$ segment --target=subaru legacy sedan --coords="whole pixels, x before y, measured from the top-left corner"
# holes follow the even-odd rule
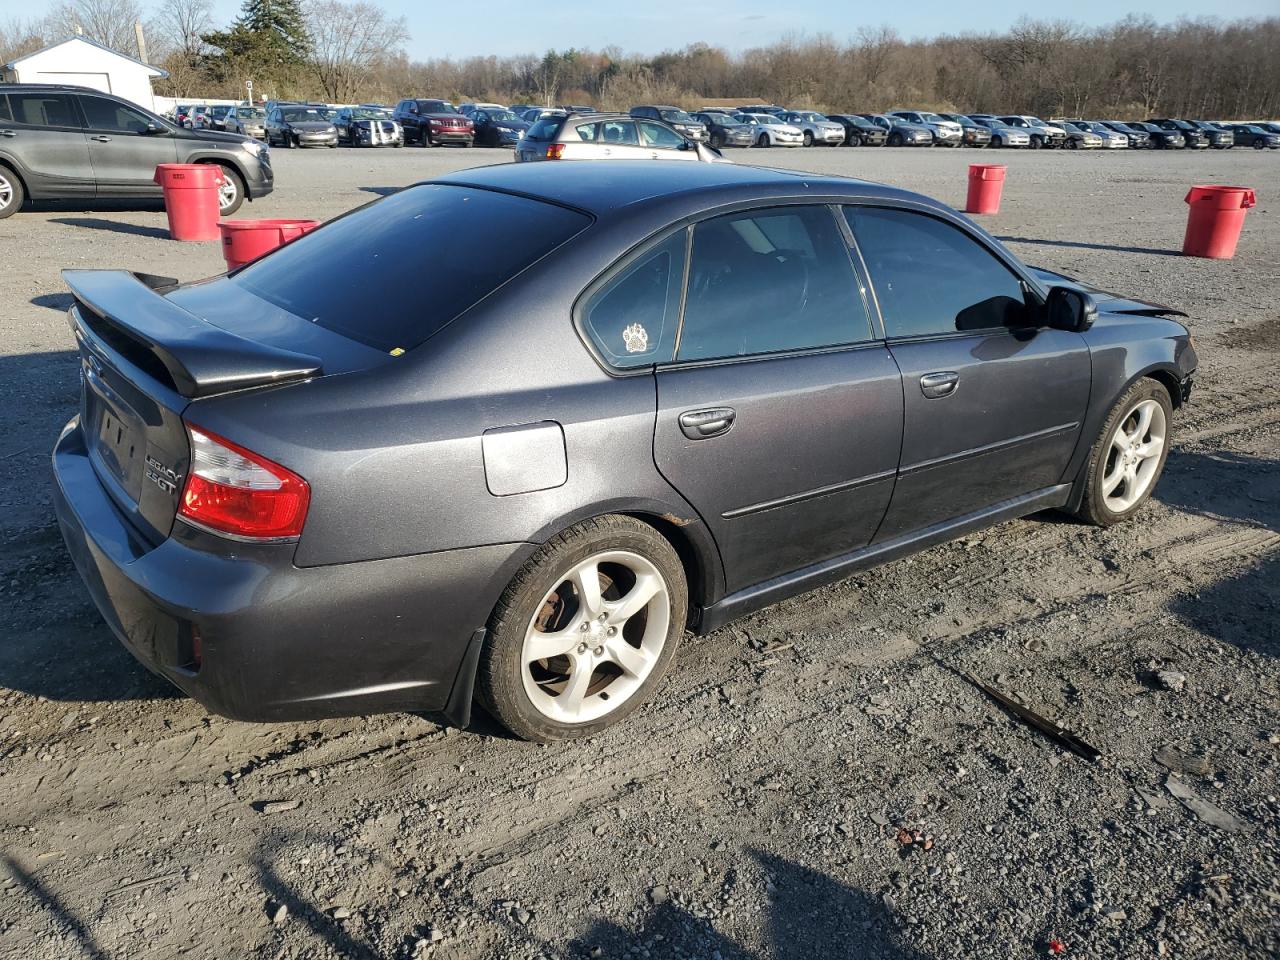
[[[705,633],[764,606],[997,522],[1056,508],[1103,526],[1132,518],[1156,486],[1198,359],[1176,311],[1028,267],[972,222],[925,196],[855,180],[734,165],[624,162],[509,164],[457,172],[366,205],[225,276],[188,284],[121,271],[67,270],[83,386],[80,406],[53,451],[57,518],[76,566],[109,627],[142,662],[217,713],[253,720],[435,710],[465,725],[474,698],[518,736],[545,741],[589,735],[626,716],[658,691],[686,631]],[[366,293],[427,272],[453,279],[411,310]]]

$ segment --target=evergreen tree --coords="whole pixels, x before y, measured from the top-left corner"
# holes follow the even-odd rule
[[[268,48],[274,51],[279,63],[297,64],[304,62],[311,45],[304,17],[299,0],[245,0],[240,15],[235,25],[259,36]]]

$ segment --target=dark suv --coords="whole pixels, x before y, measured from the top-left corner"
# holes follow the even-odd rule
[[[633,107],[629,112],[632,117],[655,120],[665,123],[690,140],[705,141],[709,138],[706,125],[678,107],[667,105],[643,105]]]
[[[1192,149],[1205,149],[1214,144],[1214,139],[1208,132],[1203,130],[1189,121],[1169,118],[1151,118],[1147,122],[1155,125],[1165,130],[1181,133],[1183,137],[1185,148]],[[1219,146],[1228,146],[1228,138],[1222,136]]]
[[[15,213],[27,199],[68,199],[80,197],[159,197],[162,189],[154,182],[155,167],[162,163],[208,163],[220,165],[228,176],[219,196],[222,215],[234,213],[246,198],[262,197],[274,189],[268,147],[250,137],[209,130],[186,130],[128,101],[87,88],[56,85],[20,84],[0,87],[0,219]]]
[[[452,143],[471,148],[474,141],[474,125],[472,121],[457,111],[453,104],[439,99],[415,99],[400,100],[393,112],[393,119],[403,127],[404,143],[417,143],[425,147]]]

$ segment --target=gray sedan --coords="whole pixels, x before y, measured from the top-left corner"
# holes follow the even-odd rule
[[[990,525],[1053,508],[1104,526],[1135,517],[1157,484],[1198,360],[1172,308],[1123,298],[1023,264],[998,241],[945,205],[920,195],[860,181],[729,164],[625,162],[499,165],[457,172],[365,205],[223,277],[188,285],[118,270],[67,271],[83,391],[53,451],[53,500],[68,550],[108,628],[144,663],[216,712],[252,721],[433,709],[465,724],[474,698],[518,736],[541,741],[588,736],[632,713],[660,689],[687,631],[705,634],[769,604]],[[406,277],[431,280],[414,303],[370,294],[404,287]]]

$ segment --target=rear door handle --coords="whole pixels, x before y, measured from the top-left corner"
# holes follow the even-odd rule
[[[17,132],[13,130],[9,129],[0,130],[0,136],[11,138],[16,136]]]
[[[942,371],[923,375],[920,379],[920,387],[923,394],[926,398],[935,399],[944,398],[954,393],[958,385],[958,373],[950,371]]]
[[[682,432],[690,439],[696,440],[707,439],[727,433],[735,422],[736,414],[732,408],[713,408],[682,413],[679,417],[679,422]]]
[[[112,138],[107,136],[99,135],[90,138],[92,141],[105,143],[107,142],[111,142]]]

